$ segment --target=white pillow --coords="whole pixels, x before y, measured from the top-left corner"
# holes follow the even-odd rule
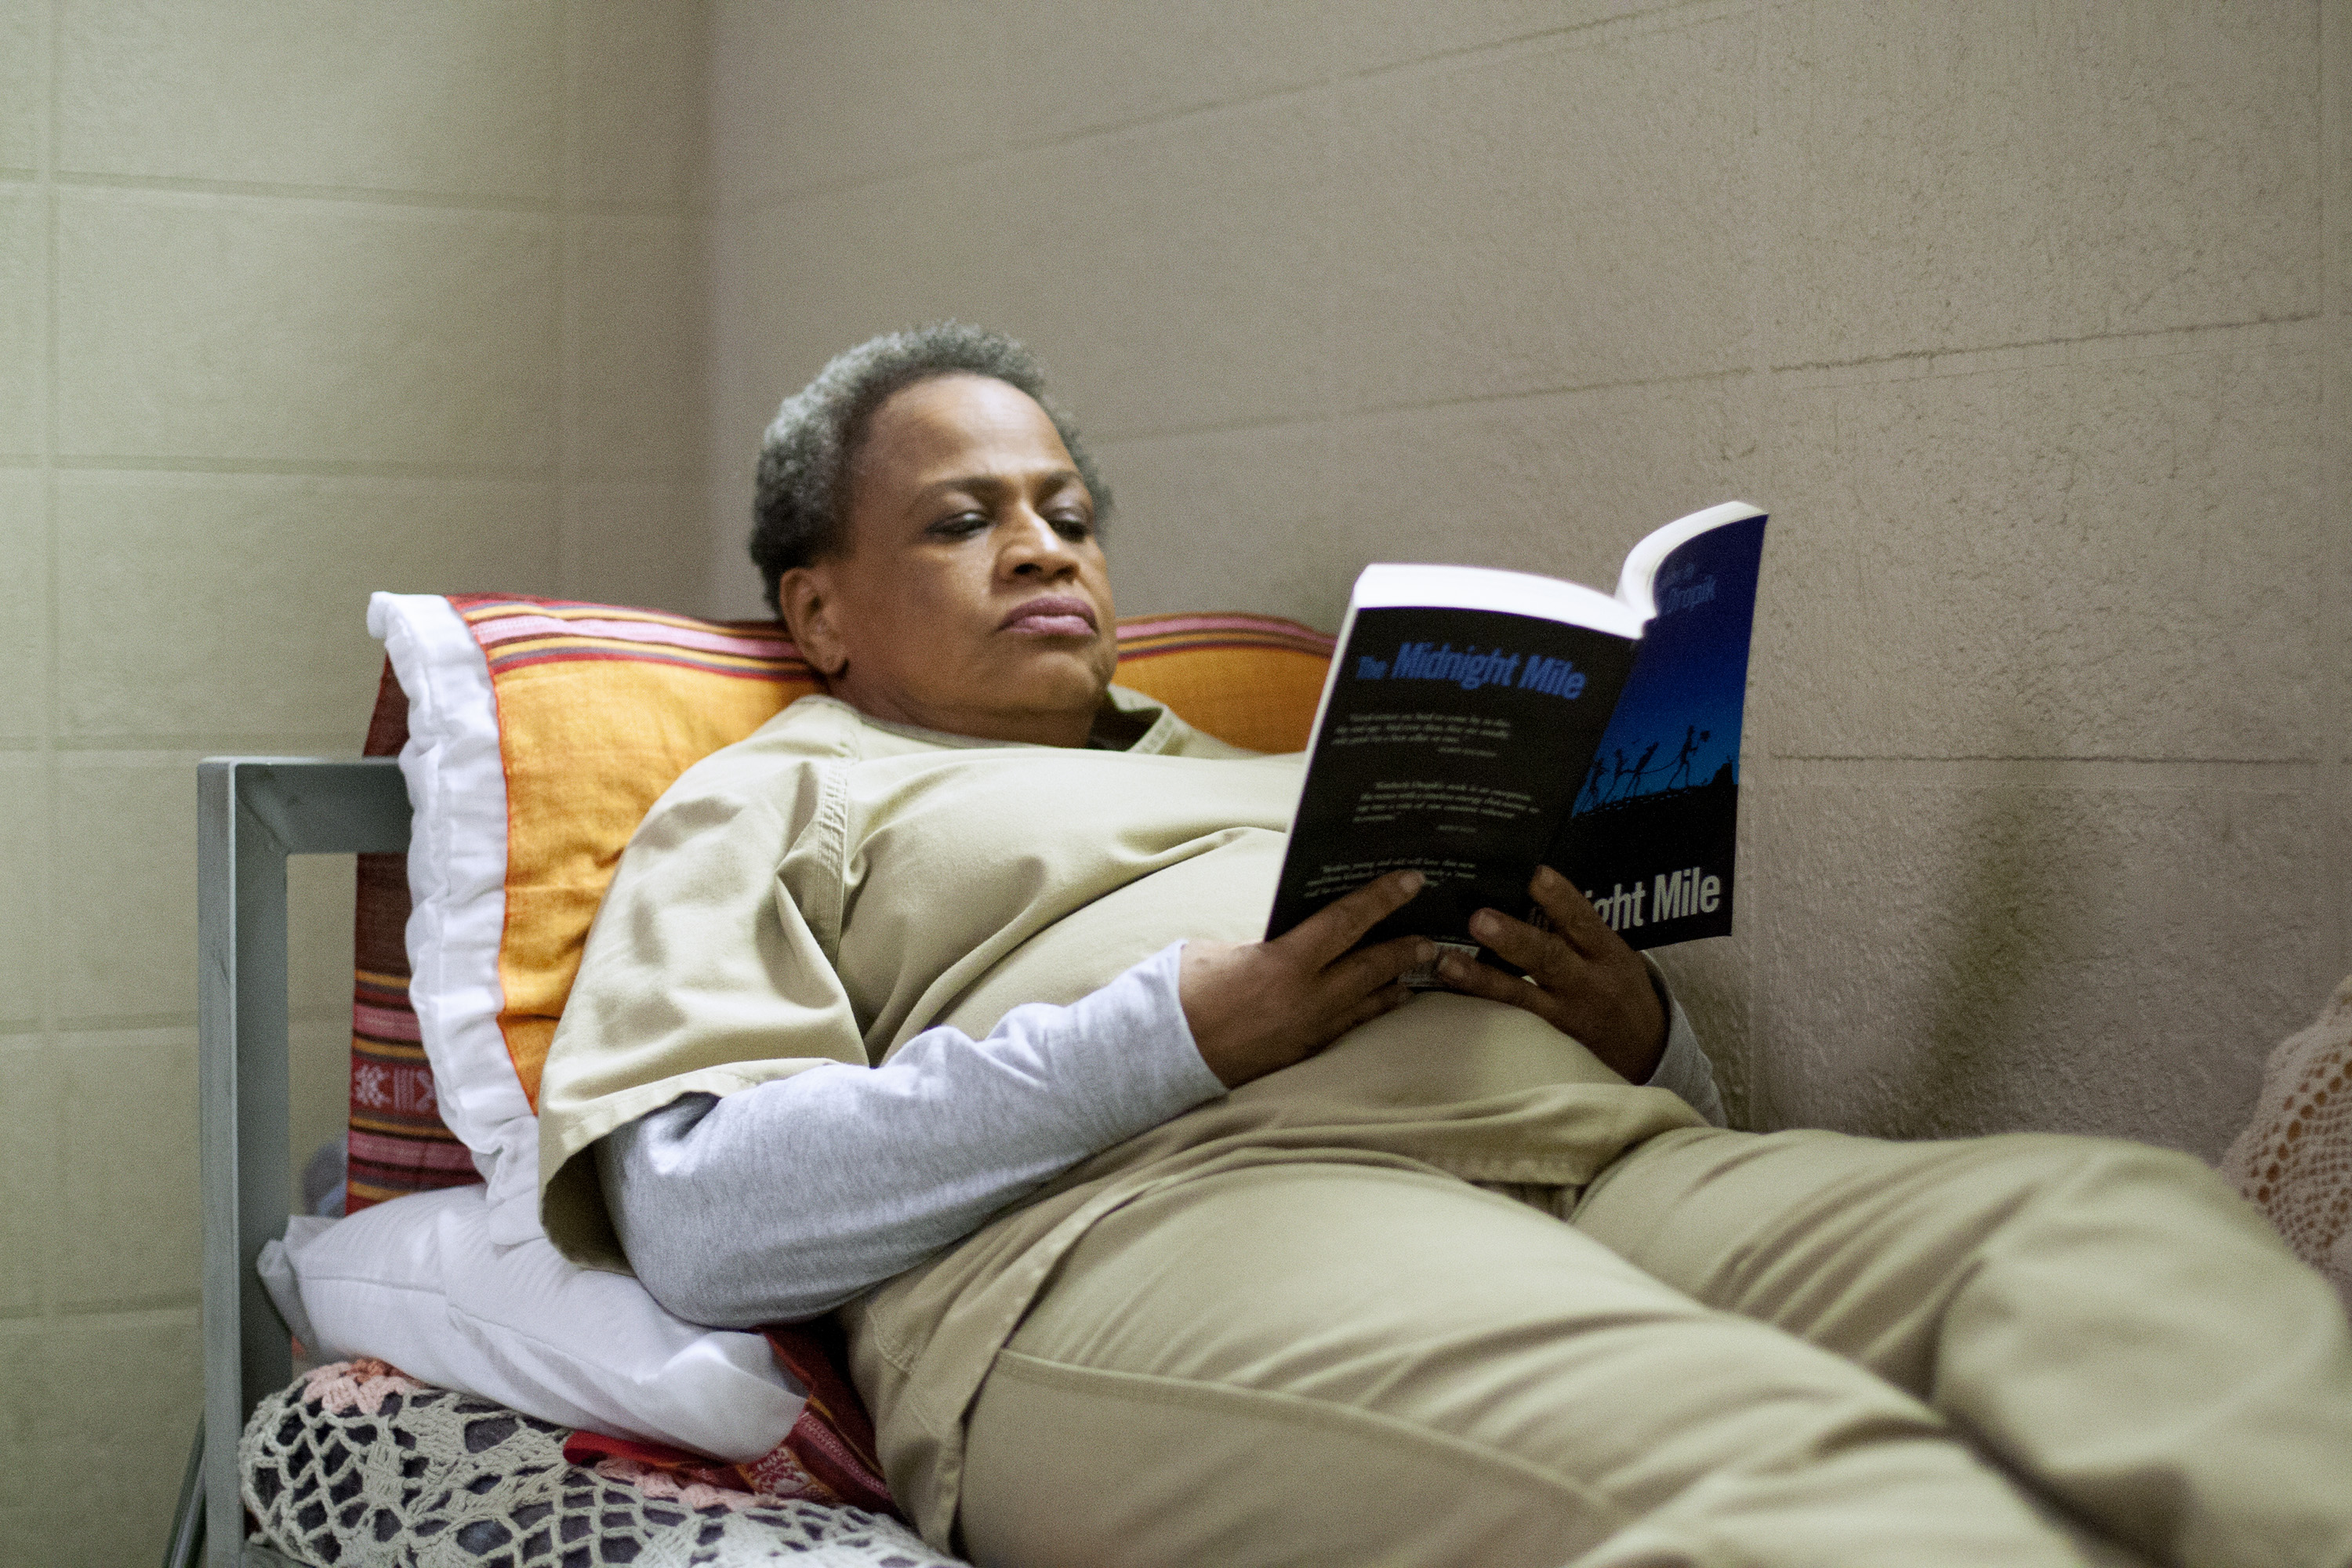
[[[408,994],[433,1076],[442,1120],[470,1152],[488,1186],[491,1240],[515,1243],[537,1235],[538,1122],[513,1068],[498,1022],[504,1002],[498,961],[504,926],[508,806],[496,701],[483,650],[456,608],[442,595],[377,593],[371,596],[367,627],[382,641],[409,703],[409,737],[399,760],[414,811],[407,865],[413,907],[405,935],[414,971]]]
[[[739,1463],[766,1456],[782,1441],[805,1405],[805,1391],[778,1367],[767,1341],[758,1334],[705,1329],[669,1315],[632,1276],[579,1268],[563,1258],[533,1225],[530,1239],[499,1246],[490,1236],[494,1205],[481,1187],[467,1186],[401,1196],[323,1226],[296,1221],[284,1243],[311,1333],[305,1344],[320,1359],[374,1356],[425,1382],[471,1393],[557,1425],[658,1442]]]

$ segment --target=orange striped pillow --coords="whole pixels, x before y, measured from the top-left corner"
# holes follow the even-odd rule
[[[640,608],[475,594],[446,599],[485,658],[505,786],[504,915],[496,960],[498,1037],[524,1098],[534,1110],[540,1074],[599,900],[628,838],[646,810],[692,762],[750,733],[784,706],[822,686],[774,623],[720,623]],[[408,991],[409,873],[397,856],[362,858],[356,939],[349,1209],[404,1193],[473,1180],[476,1162],[446,1126]],[[1305,746],[1332,647],[1331,637],[1288,620],[1248,615],[1167,615],[1120,622],[1118,679],[1218,737],[1255,750],[1296,750]],[[366,749],[371,756],[398,753],[407,739],[407,699],[387,667]]]
[[[1292,752],[1305,749],[1335,643],[1333,637],[1291,621],[1260,615],[1158,615],[1123,619],[1118,626],[1118,683],[1160,701],[1197,728],[1231,743],[1263,752]]]

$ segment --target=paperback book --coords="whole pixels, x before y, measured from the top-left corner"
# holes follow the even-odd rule
[[[1765,513],[1735,501],[1685,517],[1649,534],[1626,555],[1614,595],[1535,574],[1463,566],[1374,564],[1358,577],[1318,711],[1307,772],[1267,931],[1277,936],[1336,898],[1392,869],[1418,868],[1428,879],[1422,893],[1366,939],[1419,934],[1508,968],[1469,937],[1467,918],[1481,906],[1531,914],[1528,883],[1540,863],[1571,879],[1612,927],[1637,950],[1730,932],[1735,901],[1738,749]]]

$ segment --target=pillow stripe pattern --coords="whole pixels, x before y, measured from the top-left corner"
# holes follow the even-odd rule
[[[1158,615],[1122,621],[1119,626],[1118,682],[1165,704],[1195,726],[1235,745],[1264,752],[1287,752],[1304,749],[1335,644],[1334,637],[1295,622],[1258,615]]]
[[[494,1203],[536,1187],[523,1151],[534,1142],[538,1078],[597,905],[637,820],[677,776],[702,756],[749,734],[791,701],[824,688],[775,622],[720,623],[649,609],[505,594],[415,599],[441,626],[453,614],[479,652],[493,707],[504,788],[504,909],[496,912],[497,1037],[504,1043],[505,1104],[513,1104],[517,1125],[453,1136],[434,1111],[444,1108],[423,1049],[406,952],[382,939],[408,926],[411,876],[399,857],[362,858],[353,1012],[352,1209],[408,1192],[476,1180],[466,1150],[500,1167],[492,1183]],[[1209,733],[1254,750],[1287,751],[1304,746],[1335,639],[1278,617],[1231,614],[1139,616],[1118,624],[1118,682],[1162,702]],[[409,708],[389,661],[367,752],[392,755],[408,742]],[[364,859],[383,858],[387,875],[370,877]]]
[[[1242,647],[1271,648],[1328,658],[1336,645],[1336,637],[1295,622],[1270,616],[1237,614],[1210,615],[1171,614],[1122,618],[1117,631],[1121,667],[1132,659],[1186,650]]]
[[[496,960],[502,1001],[497,1021],[513,1072],[534,1112],[540,1075],[597,906],[636,823],[681,772],[706,754],[749,734],[796,698],[822,688],[774,622],[731,624],[602,605],[499,595],[453,595],[449,601],[480,648],[494,692],[508,798],[504,931]],[[583,705],[594,712],[595,743],[583,743]]]
[[[457,595],[451,598],[484,650],[493,679],[505,672],[540,663],[609,659],[656,662],[724,675],[820,689],[814,675],[775,622],[715,623],[685,616],[600,605],[487,595]]]

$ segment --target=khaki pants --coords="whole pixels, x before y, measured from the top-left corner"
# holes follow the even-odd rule
[[[1610,1166],[1561,1222],[1529,1205],[1396,1162],[1276,1164],[1231,1172],[1150,1195],[1108,1216],[1072,1251],[992,1369],[971,1416],[959,1531],[979,1564],[1629,1565],[2170,1563],[2252,1568],[2352,1563],[2352,1344],[2338,1301],[2215,1176],[2187,1157],[2120,1142],[2037,1136],[1902,1145],[1810,1131],[1759,1136],[1697,1129],[1654,1137]]]

